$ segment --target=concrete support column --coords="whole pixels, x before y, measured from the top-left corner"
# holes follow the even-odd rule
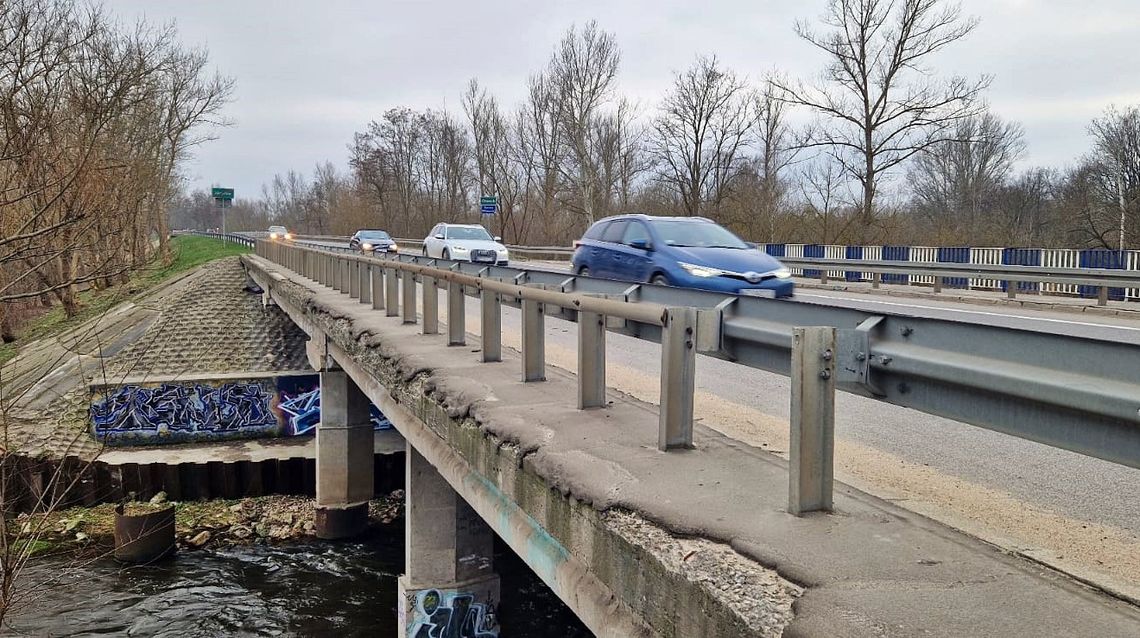
[[[465,501],[457,494],[430,463],[408,443],[406,454],[406,573],[398,579],[400,637],[469,635],[460,632],[466,627],[475,636],[499,636],[496,610],[499,599],[499,578],[493,571],[493,532]]]
[[[320,373],[321,420],[317,429],[316,462],[316,532],[318,537],[328,539],[351,537],[363,531],[368,519],[368,503],[373,496],[374,451],[373,432],[369,411],[370,401],[343,370],[325,370]]]

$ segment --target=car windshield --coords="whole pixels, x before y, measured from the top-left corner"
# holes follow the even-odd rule
[[[269,232],[284,232],[286,231],[285,227],[281,226],[270,226],[269,228]]]
[[[481,227],[449,227],[446,232],[446,239],[469,240],[491,240],[492,238],[485,228]]]
[[[360,231],[358,234],[359,239],[366,240],[385,240],[390,239],[390,235],[386,231],[373,230],[368,231]]]
[[[726,229],[716,224],[702,221],[678,219],[680,220],[653,220],[651,223],[657,234],[666,245],[681,247],[707,247],[714,248],[747,249],[748,245]]]

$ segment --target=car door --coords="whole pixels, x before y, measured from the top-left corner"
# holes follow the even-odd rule
[[[605,230],[598,245],[598,257],[596,261],[599,268],[595,275],[608,278],[620,278],[615,261],[616,253],[620,248],[620,243],[628,222],[620,219],[612,222]]]
[[[614,266],[619,278],[642,282],[648,280],[652,262],[652,258],[649,250],[632,247],[632,243],[639,240],[647,242],[651,241],[649,230],[643,222],[636,220],[630,220],[627,224],[620,243],[614,250]]]
[[[425,252],[428,257],[437,258],[441,257],[442,247],[442,241],[435,238],[437,235],[442,233],[442,225],[436,225],[429,232],[424,241]]]

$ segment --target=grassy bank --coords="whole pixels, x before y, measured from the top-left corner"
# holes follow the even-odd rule
[[[116,305],[144,293],[167,280],[210,261],[226,257],[248,253],[250,249],[240,245],[206,237],[190,236],[176,236],[171,241],[172,261],[168,264],[163,264],[160,259],[135,273],[127,283],[108,288],[87,290],[79,294],[79,312],[68,318],[60,306],[53,307],[30,319],[17,330],[17,341],[0,345],[0,364],[13,357],[21,346],[30,342],[64,332],[107,311]]]

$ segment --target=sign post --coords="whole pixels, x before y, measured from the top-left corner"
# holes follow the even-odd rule
[[[232,202],[234,198],[234,189],[228,188],[213,187],[211,191],[212,198],[215,200],[217,207],[221,209],[222,218],[221,231],[223,237],[226,233],[226,226],[225,213],[226,209],[232,206]]]

